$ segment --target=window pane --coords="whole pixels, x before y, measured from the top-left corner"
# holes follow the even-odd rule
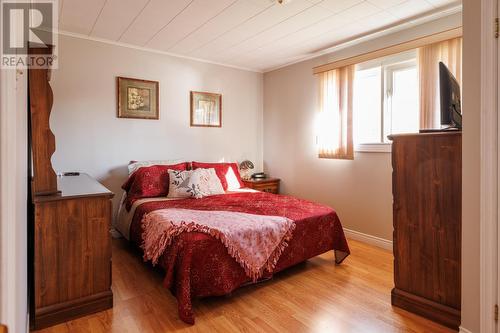
[[[392,97],[390,102],[391,110],[391,124],[390,132],[393,134],[418,132],[419,128],[419,118],[418,81],[417,68],[414,66],[392,71]]]
[[[354,84],[353,123],[354,144],[369,143],[381,143],[381,67],[377,67],[369,69],[356,71]]]

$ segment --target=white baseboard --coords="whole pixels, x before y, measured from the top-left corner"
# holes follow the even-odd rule
[[[345,228],[344,229],[345,237],[355,240],[359,241],[375,246],[388,250],[392,252],[393,248],[393,242],[390,240],[388,240],[374,236],[366,234],[356,231]]]
[[[472,333],[471,331],[461,326],[460,325],[459,332],[460,333]]]

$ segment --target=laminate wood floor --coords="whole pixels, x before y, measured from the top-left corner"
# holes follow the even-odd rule
[[[340,266],[334,264],[332,251],[317,257],[277,274],[273,279],[259,284],[242,288],[225,297],[212,297],[194,301],[196,323],[192,327],[178,319],[176,299],[162,285],[162,272],[142,262],[140,255],[122,239],[113,241],[113,280],[114,308],[39,331],[44,333],[75,332],[230,332],[335,332],[346,333],[431,332],[453,332],[448,329],[411,313],[392,307],[390,303],[390,291],[393,286],[392,271],[393,258],[390,252],[353,240],[349,241],[352,254]]]

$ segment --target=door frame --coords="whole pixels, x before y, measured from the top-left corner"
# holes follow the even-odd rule
[[[495,36],[495,20],[498,16],[498,0],[481,0],[481,95],[480,124],[480,245],[480,332],[491,333],[497,332],[497,325],[495,321],[494,307],[498,302],[498,261],[499,257],[498,246],[499,232],[498,228],[499,202],[498,190],[500,183],[498,144],[500,138],[498,130],[499,126],[498,108],[499,104],[498,97],[498,46],[498,40]]]
[[[27,70],[1,69],[0,74],[0,321],[8,326],[11,332],[28,332],[27,261],[27,192],[28,187],[27,172],[27,115]]]

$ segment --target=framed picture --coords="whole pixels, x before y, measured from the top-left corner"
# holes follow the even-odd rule
[[[117,99],[117,118],[123,118],[154,119],[159,119],[159,82],[122,77],[117,77],[117,90],[118,94]]]
[[[222,94],[191,91],[190,96],[190,104],[191,108],[190,121],[190,126],[211,127],[222,127]]]

